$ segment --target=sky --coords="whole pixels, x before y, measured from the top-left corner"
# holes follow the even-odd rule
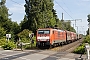
[[[63,14],[63,19],[66,20],[74,20],[72,21],[71,22],[72,27],[74,24],[74,27],[78,33],[82,34],[86,34],[86,32],[88,28],[87,15],[90,14],[90,0],[54,0],[54,9],[56,10],[58,18],[61,20],[62,16],[62,12]],[[12,16],[8,17],[12,19],[12,21],[14,21],[18,23],[19,23],[23,20],[25,13],[25,7],[24,9],[25,0],[6,0],[6,5],[9,10],[9,13],[13,15]],[[76,28],[75,25],[75,19],[76,21],[76,27],[77,25],[78,26],[78,30],[77,31],[77,26]]]

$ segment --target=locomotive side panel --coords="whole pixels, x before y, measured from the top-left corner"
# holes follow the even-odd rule
[[[66,32],[62,30],[52,30],[54,31],[53,35],[54,34],[52,41],[52,44],[57,44],[58,42],[58,44],[62,42],[66,42]]]

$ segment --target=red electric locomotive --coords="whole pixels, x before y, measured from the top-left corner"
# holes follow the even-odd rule
[[[36,39],[36,45],[37,47],[44,46],[55,46],[55,44],[61,45],[59,44],[67,43],[71,42],[75,40],[77,35],[76,34],[76,33],[68,31],[61,30],[57,29],[49,28],[42,28],[44,29],[39,29],[37,30]]]

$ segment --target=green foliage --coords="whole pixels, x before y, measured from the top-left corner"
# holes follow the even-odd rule
[[[74,53],[80,54],[84,54],[85,52],[85,44],[83,44],[81,45],[74,50]]]
[[[74,53],[83,54],[85,53],[85,43],[89,43],[90,45],[90,35],[89,35],[85,37],[82,45],[81,45],[74,50]]]
[[[30,47],[30,44],[26,45],[23,47],[26,49],[30,49],[31,45]]]
[[[4,36],[6,35],[4,34],[9,34],[9,32],[12,36],[12,39],[15,39],[17,33],[18,34],[20,31],[20,26],[16,23],[18,22],[12,22],[10,18],[9,19],[10,14],[8,13],[8,9],[5,4],[6,2],[6,0],[1,0],[0,3],[0,38]]]
[[[23,31],[18,34],[18,37],[22,38],[20,39],[25,38],[29,38],[29,33],[31,33],[33,32],[27,29],[24,29]]]
[[[5,7],[6,0],[1,0],[0,5],[0,25],[3,24],[8,18],[8,10],[6,6]],[[2,21],[3,23],[1,23]]]
[[[27,16],[25,14],[23,21],[21,21],[20,26],[21,27],[21,31],[25,29],[28,29],[27,22],[28,24],[27,20]]]
[[[56,11],[56,9],[55,11],[53,7],[54,5],[53,0],[33,0],[35,1],[29,0],[25,0],[26,2],[25,6],[24,4],[26,14],[23,20],[20,25],[21,26],[21,30],[28,29],[34,32],[35,33],[37,32],[35,31],[39,28],[54,27],[56,25],[60,28],[66,30],[72,31],[75,32],[75,29],[72,27],[71,27],[70,23],[66,22],[64,22],[62,23],[58,18],[56,14],[57,14]]]
[[[25,49],[29,49],[36,48],[36,36],[35,36],[31,39],[34,40],[34,43],[33,43],[31,48],[31,44],[25,45],[24,47]],[[28,44],[30,41],[29,39],[29,41]]]
[[[33,46],[36,47],[36,36],[33,37],[34,42]]]
[[[23,31],[18,34],[18,38],[19,37],[21,41],[18,42],[29,43],[31,42],[29,41],[31,41],[29,37],[29,33],[31,33],[33,32],[27,29],[24,29]],[[32,44],[32,47],[36,47],[36,39],[35,35],[32,39],[34,40],[34,44]],[[32,48],[31,47],[31,44],[26,44],[28,45],[23,46],[23,48],[28,49]]]
[[[89,35],[85,37],[83,43],[89,43],[90,45],[90,35]]]
[[[6,0],[1,0],[0,5],[2,5],[6,3]]]
[[[87,21],[90,22],[90,14],[86,17],[88,17]]]
[[[72,31],[72,32],[76,32],[74,28],[71,26],[71,22],[70,21],[66,21],[65,20],[61,21],[57,21],[59,22],[57,23],[59,28],[63,30]]]
[[[5,29],[2,27],[0,27],[0,38],[2,38],[6,33]]]
[[[24,18],[24,20],[21,24],[22,25],[21,28],[26,28],[34,32],[34,33],[36,33],[36,31],[38,28],[44,28],[48,26],[54,27],[55,24],[56,24],[56,20],[55,19],[56,16],[54,15],[55,13],[54,13],[53,6],[55,5],[53,4],[53,0],[34,0],[33,2],[32,0],[25,0],[26,1],[26,4],[24,5],[25,6],[26,17]],[[23,22],[25,22],[24,24]],[[26,18],[26,17],[28,17]],[[22,24],[23,24],[23,25]]]
[[[12,23],[11,27],[11,31],[14,33],[12,34],[18,34],[20,31],[20,26],[16,23],[18,22],[12,22],[11,25]]]
[[[88,36],[89,34],[89,27],[87,31],[86,30]]]
[[[7,42],[3,45],[2,46],[3,49],[6,50],[11,50],[15,48],[15,46],[14,42],[9,41]]]
[[[30,42],[29,36],[30,35],[28,34],[33,32],[27,29],[24,29],[23,31],[18,34],[18,36],[22,42],[26,43]]]
[[[3,38],[1,39],[0,40],[0,46],[4,45],[6,41],[6,40],[7,39]]]

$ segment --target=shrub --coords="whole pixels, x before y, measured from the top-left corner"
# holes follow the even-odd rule
[[[25,45],[24,48],[26,49],[30,49],[30,43],[29,45]]]
[[[83,43],[89,43],[90,45],[90,35],[89,35],[85,37]]]
[[[84,54],[85,52],[85,44],[83,44],[81,45],[74,50],[74,53],[80,54]]]
[[[31,48],[31,44],[26,45],[24,47],[25,49],[29,49],[36,48],[36,37],[35,36],[31,39],[35,42],[33,44],[32,42],[32,46]],[[30,43],[30,40],[29,41]]]
[[[85,43],[86,43],[90,44],[90,35],[89,35],[85,37],[83,41],[83,44],[78,47],[74,50],[74,53],[80,54],[84,54],[85,52]]]
[[[6,39],[2,38],[4,39],[0,39],[0,46],[4,45],[6,41]]]
[[[10,42],[10,41],[6,43],[1,47],[5,50],[11,50],[16,47],[15,46],[14,42]]]
[[[18,33],[18,37],[22,39],[23,38],[29,38],[29,33],[31,33],[33,32],[27,29],[24,29],[22,32]]]

